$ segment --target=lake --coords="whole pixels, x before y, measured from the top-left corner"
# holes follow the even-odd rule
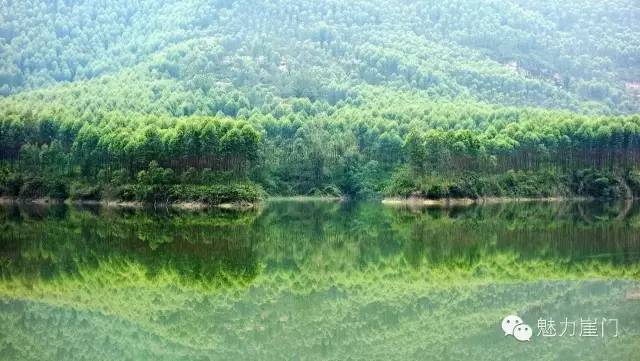
[[[416,208],[383,205],[375,202],[323,202],[271,201],[251,211],[212,210],[196,211],[120,209],[91,207],[3,205],[0,209],[0,360],[394,360],[637,360],[640,353],[640,208],[639,204],[579,202],[513,203],[446,208]],[[530,340],[521,342],[501,329],[503,317],[517,314],[533,331]]]

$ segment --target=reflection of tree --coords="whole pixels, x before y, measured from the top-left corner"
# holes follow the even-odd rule
[[[512,204],[449,208],[396,209],[393,228],[406,246],[405,257],[412,266],[423,259],[432,264],[477,264],[483,257],[503,253],[512,253],[523,259],[549,259],[572,263],[590,260],[596,257],[604,262],[624,263],[637,262],[637,249],[640,244],[640,236],[629,227],[626,220],[638,214],[638,207],[628,204],[556,203],[516,203]],[[420,244],[420,250],[415,244]]]
[[[566,265],[594,262],[621,264],[638,263],[640,234],[634,231],[633,220],[639,217],[638,207],[618,204],[522,203],[450,208],[392,209],[375,203],[291,202],[273,202],[266,205],[261,212],[146,212],[138,210],[74,210],[67,207],[5,208],[0,211],[0,250],[2,274],[54,279],[60,275],[76,275],[86,268],[95,268],[105,261],[131,262],[142,265],[150,278],[168,270],[188,280],[219,281],[226,277],[239,280],[250,280],[258,274],[261,264],[268,271],[276,270],[333,272],[371,267],[393,267],[400,271],[405,264],[417,268],[439,265],[454,267],[474,267],[490,259],[499,259],[501,255],[512,255],[520,260],[544,260]]]
[[[623,207],[621,207],[621,209],[616,219],[621,220],[625,219],[633,207],[634,203],[632,199],[624,199],[623,203]]]
[[[137,210],[103,211],[96,213],[81,210],[61,211],[67,206],[46,208],[38,207],[4,209],[0,214],[5,229],[0,236],[0,253],[11,261],[10,266],[0,270],[4,275],[19,274],[27,277],[54,278],[59,275],[77,275],[87,268],[95,268],[101,263],[115,260],[124,263],[130,262],[144,266],[149,276],[157,275],[162,271],[169,271],[191,280],[212,280],[222,273],[226,276],[251,279],[258,274],[258,265],[252,251],[252,239],[248,236],[249,226],[257,214],[220,211],[196,213],[156,213]],[[69,214],[63,218],[59,218],[60,214]]]

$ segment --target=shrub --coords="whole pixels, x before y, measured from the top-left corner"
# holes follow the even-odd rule
[[[453,198],[466,198],[477,199],[479,196],[477,192],[473,188],[470,183],[464,182],[458,184],[454,184],[449,187],[449,196]]]
[[[111,177],[110,183],[116,185],[121,185],[126,184],[129,178],[128,173],[126,169],[119,169],[112,172]]]
[[[254,184],[248,183],[238,183],[229,185],[151,185],[143,184],[127,185],[119,187],[116,192],[119,198],[124,201],[137,201],[150,203],[191,202],[200,202],[212,205],[224,203],[243,202],[254,202],[258,201],[264,197],[264,193],[260,187]]]
[[[180,175],[180,180],[182,184],[195,184],[200,183],[201,179],[200,178],[197,170],[193,167],[190,167]]]
[[[330,186],[326,186],[323,190],[323,192],[326,196],[333,197],[339,197],[341,196],[341,192],[339,188],[334,185],[328,185]]]
[[[150,185],[162,185],[171,184],[175,181],[174,172],[171,168],[163,168],[159,166],[158,162],[154,161],[150,161],[149,165],[147,170],[143,170],[138,173],[137,178],[138,183]]]
[[[334,185],[329,185],[321,189],[313,187],[306,195],[308,196],[319,197],[339,197],[343,194],[342,193],[338,187]]]
[[[5,196],[16,197],[18,196],[23,185],[24,181],[22,177],[18,174],[9,174],[3,181],[0,185],[0,194]]]
[[[582,169],[574,172],[572,176],[572,186],[575,194],[585,196],[600,198],[612,198],[620,196],[622,193],[621,186],[618,181],[614,176],[595,169]]]
[[[22,187],[20,189],[18,196],[19,198],[30,199],[38,198],[46,196],[48,192],[47,191],[46,183],[40,178],[31,178],[23,183]]]
[[[195,201],[213,205],[225,203],[244,202],[252,203],[258,201],[264,197],[264,193],[260,187],[254,184],[248,183],[237,183],[229,185],[176,185],[171,187],[170,192],[170,199],[173,201]]]
[[[66,183],[61,180],[56,180],[52,181],[48,188],[48,196],[51,198],[56,199],[63,200],[69,197],[69,191],[68,191]]]
[[[75,182],[71,184],[69,192],[71,199],[78,200],[101,200],[101,190],[99,186],[85,184],[79,182]]]
[[[435,184],[430,187],[429,188],[426,193],[427,198],[433,199],[437,199],[444,198],[448,196],[448,192],[447,187],[441,184]]]
[[[417,185],[415,181],[415,177],[410,169],[406,168],[402,168],[393,174],[391,181],[385,190],[386,194],[394,196],[395,195],[404,197],[408,197],[417,189]]]
[[[629,186],[634,196],[640,196],[640,170],[636,169],[633,169],[628,172],[626,179]]]
[[[115,189],[115,193],[116,197],[123,201],[135,201],[137,198],[137,190],[135,185],[129,185],[124,185],[119,187]]]

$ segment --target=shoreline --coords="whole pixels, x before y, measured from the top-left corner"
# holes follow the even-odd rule
[[[402,197],[389,197],[382,199],[381,203],[386,205],[397,206],[427,206],[440,207],[463,206],[493,204],[514,203],[537,202],[582,202],[595,200],[595,198],[583,197],[542,197],[538,198],[532,197],[481,197],[476,199],[468,198],[452,198],[430,199],[418,197],[400,198]]]
[[[260,202],[253,203],[247,202],[231,202],[216,204],[210,204],[202,202],[185,202],[163,203],[150,203],[134,201],[100,200],[63,200],[46,198],[26,199],[22,199],[10,197],[0,197],[0,204],[18,204],[53,205],[58,205],[62,204],[80,206],[102,206],[112,208],[128,208],[133,209],[156,208],[173,208],[183,210],[201,210],[215,208],[233,210],[245,210],[259,208]]]
[[[349,200],[345,197],[317,196],[275,196],[266,198],[257,202],[229,202],[217,204],[210,204],[202,202],[184,201],[169,203],[151,203],[135,201],[101,200],[63,200],[47,198],[23,199],[12,197],[0,197],[0,204],[15,204],[56,205],[63,204],[81,206],[101,206],[113,208],[130,208],[134,209],[153,208],[173,208],[181,210],[201,210],[215,208],[231,210],[244,210],[255,209],[268,202],[344,202]],[[597,200],[598,198],[584,197],[481,197],[476,199],[468,198],[450,198],[432,199],[417,197],[387,197],[380,200],[380,204],[391,206],[402,206],[447,207],[512,203],[543,202],[547,203],[556,202],[585,202]],[[612,199],[607,201],[633,201],[636,199]]]
[[[347,197],[331,196],[306,196],[302,195],[300,196],[277,196],[269,197],[265,198],[264,202],[280,202],[284,201],[305,202],[343,202],[347,200]]]

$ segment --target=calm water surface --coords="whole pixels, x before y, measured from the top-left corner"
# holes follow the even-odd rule
[[[626,203],[524,203],[442,209],[389,207],[377,203],[283,202],[268,202],[259,211],[154,211],[68,207],[0,206],[0,360],[519,360],[638,360],[640,353],[640,206]],[[509,314],[517,314],[534,330],[530,342],[520,342],[501,331],[501,319]],[[538,335],[543,323],[553,321],[555,336]],[[596,336],[589,335],[595,320]]]

